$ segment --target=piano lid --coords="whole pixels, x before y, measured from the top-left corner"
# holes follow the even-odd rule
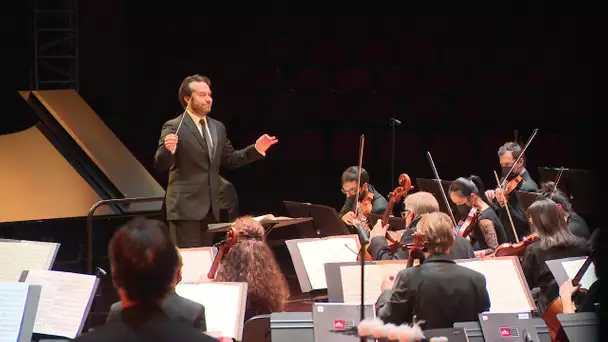
[[[35,126],[16,133],[0,135],[0,157],[4,164],[0,171],[0,181],[2,185],[2,194],[0,198],[0,222],[9,222],[86,216],[90,208],[98,201],[104,199],[131,197],[161,197],[165,195],[165,191],[80,96],[75,90],[19,91],[40,120]],[[152,202],[99,208],[96,215],[109,214],[133,213],[160,210],[162,203]]]

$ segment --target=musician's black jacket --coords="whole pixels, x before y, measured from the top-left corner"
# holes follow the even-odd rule
[[[398,273],[393,289],[384,291],[376,303],[377,317],[388,323],[398,325],[412,322],[413,316],[418,320],[424,320],[425,324],[421,324],[422,329],[451,328],[455,322],[478,321],[478,314],[490,309],[490,299],[486,287],[486,280],[484,275],[471,269],[458,265],[446,254],[432,254],[421,265],[404,269]]]

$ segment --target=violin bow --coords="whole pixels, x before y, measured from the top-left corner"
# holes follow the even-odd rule
[[[362,211],[363,213],[362,208],[359,208],[359,201],[361,181],[362,165],[363,154],[364,142],[364,135],[361,135],[360,139],[359,156],[357,175],[357,184],[356,195],[354,199],[355,203],[355,210],[360,220],[362,220],[362,215],[363,217]]]
[[[513,222],[512,217],[510,213],[510,208],[509,210],[508,205],[503,206],[505,207],[510,223],[512,229],[517,243],[519,243],[520,242]],[[494,169],[494,173],[498,186],[502,189],[501,185],[500,180],[496,171]]]
[[[456,230],[458,225],[453,214],[452,209],[447,199],[447,197],[444,190],[436,168],[431,155],[427,150],[427,157],[430,163],[431,167],[433,171],[441,193],[446,205],[449,213],[453,221]]]
[[[561,178],[561,176],[565,168],[562,166],[558,172],[558,174],[557,174],[554,186],[554,188],[551,193],[550,196],[550,197],[554,197],[553,196],[557,190],[557,187],[559,182]]]
[[[501,190],[505,190],[507,182],[506,181],[519,161],[522,157],[533,139],[536,135],[538,131],[538,128],[535,128],[525,145],[522,151],[513,164],[510,169],[506,176],[504,177],[503,181],[500,185]]]

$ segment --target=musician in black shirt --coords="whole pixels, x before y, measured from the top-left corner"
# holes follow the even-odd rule
[[[501,222],[493,209],[488,203],[483,190],[483,183],[479,177],[474,175],[468,178],[460,177],[451,184],[449,191],[450,198],[454,204],[456,204],[463,217],[466,217],[473,207],[479,211],[479,215],[469,235],[473,241],[473,246],[476,256],[484,256],[492,253],[498,245],[507,242],[505,231]]]
[[[508,196],[508,207],[518,236],[520,240],[530,234],[530,227],[525,212],[521,203],[514,192]],[[499,148],[498,152],[499,160],[502,170],[502,179],[507,175],[523,151],[522,147],[518,144],[514,142],[507,142]],[[526,162],[525,155],[522,155],[510,174],[507,180],[508,182],[520,175],[523,180],[518,183],[515,190],[530,192],[539,192],[538,185],[531,177],[525,166]],[[500,205],[496,197],[502,194],[497,194],[496,190],[491,189],[486,191],[486,196],[491,202],[504,227],[510,226],[510,222],[505,207]],[[507,238],[509,242],[517,242],[513,234],[512,229],[506,229]]]
[[[590,237],[590,230],[587,224],[583,218],[575,213],[572,209],[572,205],[566,195],[561,190],[557,189],[554,182],[546,182],[541,185],[540,193],[544,197],[549,198],[557,204],[565,219],[569,230],[575,235],[588,240]]]

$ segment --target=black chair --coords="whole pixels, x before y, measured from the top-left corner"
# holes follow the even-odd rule
[[[258,315],[251,318],[245,322],[243,329],[243,333],[241,342],[271,342],[270,325],[270,317],[269,313],[264,315]]]

